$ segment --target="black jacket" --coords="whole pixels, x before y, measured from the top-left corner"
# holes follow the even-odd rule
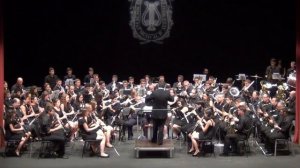
[[[152,111],[152,118],[155,119],[163,119],[167,118],[167,116],[168,110],[167,112],[168,101],[174,101],[174,99],[169,93],[169,91],[166,91],[162,89],[157,89],[150,95],[146,97],[146,104],[150,103],[150,101],[152,105],[153,103],[153,108],[154,110]],[[156,110],[154,109],[158,109],[159,110]],[[167,110],[162,110],[165,109]]]

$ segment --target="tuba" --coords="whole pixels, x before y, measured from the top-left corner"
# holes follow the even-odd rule
[[[240,92],[238,88],[236,87],[231,87],[229,91],[230,95],[234,97],[238,97],[240,94]]]

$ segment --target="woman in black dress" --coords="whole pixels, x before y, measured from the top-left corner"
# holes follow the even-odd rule
[[[188,135],[192,142],[192,144],[191,148],[188,153],[192,154],[193,152],[193,156],[199,156],[200,152],[200,148],[198,144],[197,140],[205,140],[210,139],[213,137],[214,131],[213,131],[214,129],[215,123],[212,117],[213,115],[213,110],[210,108],[206,109],[205,110],[203,119],[198,120],[194,131]]]
[[[103,132],[100,128],[100,125],[98,121],[91,118],[89,113],[87,109],[85,109],[85,108],[81,110],[81,115],[83,115],[79,118],[78,123],[79,127],[83,140],[101,140],[99,147],[97,143],[95,143],[91,144],[91,147],[94,153],[96,153],[99,151],[100,151],[99,156],[104,158],[108,158],[109,156],[109,155],[105,153],[105,146],[106,140],[105,136]]]
[[[23,146],[29,138],[30,136],[30,134],[26,134],[22,125],[24,125],[24,123],[23,122],[19,122],[21,121],[16,114],[16,112],[17,111],[13,110],[7,114],[5,122],[5,136],[6,140],[15,140],[20,141],[16,149],[15,150],[15,154],[18,156],[20,156],[20,151]]]

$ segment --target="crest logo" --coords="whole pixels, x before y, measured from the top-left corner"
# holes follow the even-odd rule
[[[131,3],[130,12],[131,16],[130,25],[133,31],[133,37],[140,40],[141,45],[152,42],[162,44],[164,39],[169,37],[171,28],[173,24],[172,15],[172,6],[170,0],[129,0]]]

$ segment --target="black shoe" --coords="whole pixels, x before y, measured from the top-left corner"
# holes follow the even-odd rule
[[[226,157],[229,156],[228,153],[222,153],[218,156]]]
[[[189,154],[192,154],[196,151],[194,150],[186,152]]]
[[[89,155],[91,157],[95,156],[97,154],[95,152],[91,151]]]
[[[157,143],[157,141],[152,139],[151,142],[153,143]]]
[[[133,138],[134,137],[130,136],[129,135],[128,140],[133,140]]]
[[[201,153],[199,152],[201,151],[197,152],[198,153],[191,155],[194,157],[199,157]]]
[[[163,142],[158,142],[158,145],[163,145]]]

